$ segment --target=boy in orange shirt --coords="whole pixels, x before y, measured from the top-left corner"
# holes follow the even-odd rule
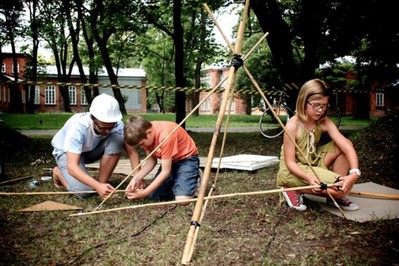
[[[183,128],[179,127],[152,155],[134,176],[127,187],[125,193],[129,200],[141,199],[147,197],[156,200],[170,200],[174,198],[177,200],[191,199],[195,194],[199,177],[199,166],[198,149],[193,140]],[[145,150],[148,155],[179,125],[173,122],[161,121],[156,121],[150,122],[139,116],[133,116],[125,122],[124,133],[125,143],[133,147],[138,146]],[[161,159],[161,165],[152,182],[146,187],[143,178],[157,165],[157,159]],[[189,203],[181,203],[185,205]]]

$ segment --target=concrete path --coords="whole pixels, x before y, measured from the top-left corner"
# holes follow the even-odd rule
[[[45,136],[46,135],[54,136],[58,130],[18,130],[20,133],[28,136],[41,135]],[[259,128],[257,127],[230,127],[232,128],[228,128],[228,132],[259,132]],[[348,132],[360,130],[366,127],[362,126],[341,126],[340,129],[341,132]],[[208,127],[210,128],[187,128],[187,131],[198,132],[214,132],[215,128]],[[224,132],[224,128],[222,128],[220,132]]]

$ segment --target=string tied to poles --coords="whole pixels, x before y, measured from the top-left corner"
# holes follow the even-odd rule
[[[200,223],[197,221],[193,221],[195,220],[191,221],[190,226],[199,227],[200,227]]]
[[[322,182],[320,184],[320,189],[325,190],[327,190],[328,187],[327,184],[326,184]]]
[[[232,59],[231,60],[231,66],[232,66],[235,68],[235,72],[236,71],[242,66],[244,61],[243,60],[241,57],[241,55],[234,54]]]

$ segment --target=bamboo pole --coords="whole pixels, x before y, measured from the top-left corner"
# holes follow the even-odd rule
[[[305,159],[309,167],[317,179],[320,181],[320,178],[306,155],[305,155],[303,150],[301,149],[300,148],[292,136],[287,132],[286,131],[285,125],[284,125],[279,117],[275,112],[270,103],[256,81],[248,69],[244,64],[243,67],[247,75],[250,79],[253,84],[261,95],[264,100],[278,122],[283,129],[284,130],[284,134],[288,136],[290,140]],[[329,191],[330,190],[326,190],[330,198],[334,203],[334,204],[339,210],[344,218],[346,219],[345,213],[344,212],[339,206]]]
[[[386,194],[380,193],[367,192],[363,192],[351,191],[350,194],[356,196],[360,196],[376,198],[385,199],[390,199],[399,200],[399,195]]]
[[[200,217],[204,202],[205,190],[207,182],[208,184],[216,143],[219,135],[222,122],[231,88],[235,85],[236,74],[235,74],[236,70],[234,66],[231,66],[229,72],[227,85],[223,95],[222,101],[216,123],[215,129],[211,143],[203,176],[201,182],[200,190],[193,214],[183,254],[182,260],[182,264],[187,264],[190,262],[189,258],[190,250],[192,249],[195,231],[198,226],[198,222]],[[243,17],[242,21],[240,23],[238,32],[237,36],[237,40],[236,44],[234,48],[234,55],[240,55],[241,53],[242,43],[247,16],[249,9],[249,0],[247,0],[245,5]],[[205,9],[206,8],[207,4],[204,4]]]
[[[169,139],[186,120],[202,105],[202,103],[206,101],[221,85],[228,77],[226,76],[200,101],[198,105],[194,107],[192,111],[178,124],[178,126],[173,129],[171,133],[164,138],[154,150],[145,157],[139,164],[139,165],[134,168],[115,188],[114,191],[112,191],[110,195],[105,198],[93,211],[100,209],[103,205],[120,186],[133,175],[133,173],[141,167],[158,149]]]
[[[96,191],[92,190],[94,191],[63,191],[43,192],[0,192],[0,196],[14,196],[33,195],[62,195],[81,194],[94,194],[98,192]],[[113,194],[117,193],[121,193],[125,191],[123,190],[115,190],[117,191],[113,191]]]
[[[194,212],[193,217],[184,252],[182,260],[182,264],[187,264],[190,262],[192,254],[193,254],[194,244],[196,240],[199,228],[199,224],[198,221],[194,220],[196,214],[199,210],[198,205],[204,206],[204,205],[201,201],[197,201],[196,208]],[[245,27],[246,17],[248,11],[247,7],[249,6],[249,0],[247,0],[242,21],[241,20],[237,38],[236,49],[234,49],[224,34],[212,13],[206,4],[203,5],[215,23],[216,27],[218,28],[226,42],[234,54],[236,55],[240,54],[241,50],[242,41],[243,33]],[[262,91],[259,87],[246,67],[244,66],[246,72],[258,90],[275,117],[285,132],[285,127],[271,106],[271,105]],[[267,32],[258,42],[252,49],[251,52],[265,39],[268,34]],[[309,161],[305,155],[307,162],[315,176],[320,180],[320,179],[315,171],[312,167]],[[212,144],[209,152],[208,161],[213,159],[213,155]],[[292,137],[288,133],[288,136],[295,146],[298,148],[297,144]],[[205,208],[202,206],[202,213],[200,218],[201,222],[206,206],[206,201]],[[344,218],[346,218],[345,214],[339,206],[337,206]],[[207,180],[207,165],[205,169],[205,174],[203,179]],[[328,196],[335,202],[335,200],[327,189]],[[230,74],[235,74],[230,72],[229,73],[229,81],[230,79]],[[228,87],[230,90],[231,84],[230,82]],[[204,195],[200,192],[199,197]],[[223,114],[219,112],[219,115],[223,116]],[[224,112],[225,109],[220,109]],[[203,186],[201,183],[201,189]],[[220,164],[220,159],[219,160],[219,166]]]
[[[228,116],[226,120],[226,128],[225,133],[223,137],[223,141],[219,158],[218,168],[217,169],[215,181],[208,194],[208,196],[211,196],[216,188],[217,179],[218,177],[221,160],[224,148],[225,140],[226,140],[228,123],[230,112],[231,103],[230,104]],[[211,11],[206,4],[203,5],[213,20],[215,24],[223,36],[226,42],[234,54],[235,51],[230,43],[223,33],[219,24],[215,18]],[[267,31],[258,41],[248,53],[243,57],[243,62],[247,59],[266,38],[269,35]],[[202,222],[209,200],[206,200],[202,208],[200,217],[199,224]],[[189,251],[187,251],[188,255],[186,259],[188,261],[190,261],[194,251],[195,244],[192,244]],[[197,239],[199,232],[199,226],[195,226],[194,236],[192,242],[195,243]],[[230,101],[231,101],[234,93],[234,86],[230,95]]]
[[[180,126],[206,101],[226,80],[229,76],[226,76],[211,90],[208,93],[198,104],[198,105],[194,107],[192,111],[180,122],[178,126]],[[131,177],[136,170],[140,168],[157,149],[168,139],[179,128],[177,126],[166,138],[163,142],[162,142],[144,159],[141,162],[136,168],[132,170],[130,174],[126,176],[126,178],[121,181],[121,183],[113,190],[117,190],[124,182]],[[267,33],[262,36],[262,37],[254,47],[248,54],[244,56],[243,60],[245,60],[261,42],[263,40],[267,37],[268,33]],[[103,204],[107,201],[109,197],[107,197],[92,211],[102,208]],[[226,40],[228,42],[227,37]],[[109,195],[112,195],[113,191],[112,193]]]
[[[82,212],[68,215],[71,216],[84,216],[103,213],[118,211],[131,209],[135,209],[149,207],[160,206],[174,204],[192,202],[198,202],[201,198],[191,198],[193,199],[176,200],[172,201],[158,202],[145,204],[128,206],[109,209],[105,209],[101,210],[86,212],[87,213]],[[289,188],[282,188],[262,191],[244,192],[217,195],[204,197],[203,199],[209,200],[218,199],[230,198],[242,196],[252,196],[284,192],[285,191],[292,191],[306,189],[311,189],[320,188],[320,185],[312,185],[308,186]],[[332,187],[337,186],[334,184],[330,184],[326,187]]]
[[[94,194],[98,192],[94,191],[59,191],[49,192],[44,191],[40,192],[0,192],[0,196],[22,196],[45,195],[63,195],[84,194]],[[367,197],[373,198],[384,199],[399,200],[399,195],[388,194],[382,193],[367,192],[351,191],[350,194],[354,196]],[[207,197],[204,198],[205,200],[214,199],[219,196],[212,196],[212,190],[216,189],[213,185]],[[117,190],[113,193],[121,193],[125,192],[125,190]],[[297,189],[296,187],[292,189],[288,188],[283,191],[287,191]],[[304,188],[299,187],[298,189],[302,189]],[[181,200],[183,202],[187,200]],[[189,200],[192,201],[197,201],[195,200]],[[161,204],[164,205],[164,203]],[[181,201],[176,201],[179,202]],[[166,203],[169,204],[171,203]]]
[[[26,176],[24,177],[17,178],[9,180],[8,180],[1,182],[0,181],[0,185],[1,185],[14,182],[27,179],[30,178],[32,178],[32,176]]]

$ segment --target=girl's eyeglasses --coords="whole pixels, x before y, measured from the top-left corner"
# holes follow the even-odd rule
[[[313,110],[317,111],[321,109],[324,111],[326,111],[329,107],[330,105],[329,104],[325,104],[315,103],[307,102],[311,107],[312,105]]]

